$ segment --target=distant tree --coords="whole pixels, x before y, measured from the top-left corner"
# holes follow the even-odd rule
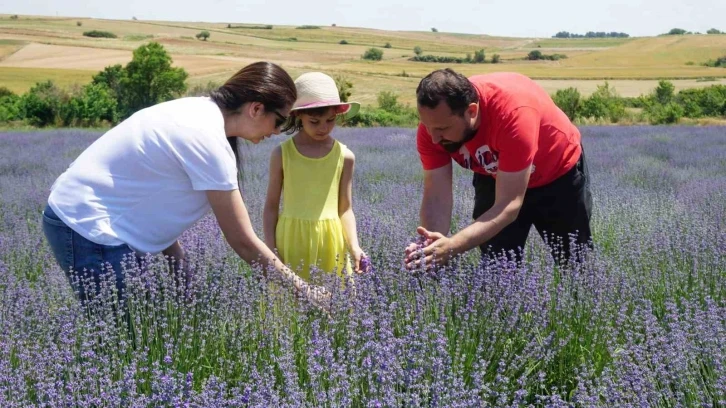
[[[0,86],[0,98],[8,96],[16,96],[14,92],[13,92],[8,88],[4,86]]]
[[[121,98],[125,109],[124,118],[141,109],[172,99],[181,95],[186,91],[186,80],[188,76],[184,68],[172,67],[172,59],[161,44],[155,42],[151,42],[136,49],[133,53],[132,61],[125,66],[125,75],[121,78],[120,87],[122,93]]]
[[[134,16],[133,15],[132,20],[136,21],[138,19]]]
[[[119,64],[111,66],[107,66],[104,70],[93,76],[92,81],[93,84],[102,85],[106,86],[119,101],[121,97],[121,83],[123,78],[126,74],[124,67]]]
[[[663,105],[670,103],[674,99],[675,93],[675,87],[673,83],[669,81],[665,80],[660,80],[658,86],[654,92],[653,96],[656,102]]]
[[[232,26],[231,24],[227,24],[227,28],[229,29],[233,27]]]
[[[671,35],[683,35],[687,33],[687,31],[683,29],[677,28],[673,28],[666,34]]]
[[[431,30],[432,32],[436,33],[439,31],[434,27],[432,27]]]
[[[334,22],[332,25],[332,27],[336,27],[337,26]]]
[[[92,30],[93,31],[89,31],[83,32],[83,36],[85,36],[95,38],[116,38],[118,37],[114,34],[110,32],[106,31]]]
[[[491,63],[496,64],[501,62],[500,59],[500,55],[498,54],[493,54],[492,56]]]
[[[334,78],[338,91],[341,102],[347,102],[352,94],[353,83],[351,82],[344,76],[339,75]]]
[[[210,37],[210,35],[209,31],[205,30],[202,31],[196,35],[196,38],[205,41]]]
[[[398,102],[398,96],[395,92],[389,91],[381,91],[377,96],[379,108],[387,112],[393,113],[397,113],[401,107]]]
[[[76,25],[80,27],[81,25],[82,27],[82,22],[81,21],[77,21],[76,24]]]
[[[581,94],[575,87],[569,87],[571,88],[557,90],[552,98],[556,105],[567,115],[570,120],[574,120],[580,115],[581,105]]]
[[[541,51],[537,50],[533,50],[527,55],[527,59],[530,60],[538,60],[542,59],[543,55]]]
[[[10,18],[12,20],[18,20],[19,18],[19,16],[17,15],[11,15]]]
[[[384,45],[384,49],[385,48],[389,49],[392,48],[392,44],[391,46],[390,42],[388,42]]]
[[[419,56],[421,55],[423,51],[421,47],[419,46],[415,46],[413,50],[415,54]]]
[[[378,61],[382,60],[383,52],[381,49],[375,48],[370,48],[363,54],[362,58],[367,60]]]
[[[350,44],[345,40],[340,40],[339,44],[344,45]]]
[[[707,34],[722,34],[724,33],[715,28],[712,28],[707,31]]]
[[[484,49],[481,49],[476,51],[475,50],[473,62],[476,63],[481,63],[485,62],[485,53]]]
[[[61,110],[68,101],[68,97],[67,93],[57,86],[54,81],[47,81],[38,83],[34,86],[25,94],[21,98],[22,109],[25,113],[25,116],[31,125],[41,127],[57,124],[61,120],[60,116]]]

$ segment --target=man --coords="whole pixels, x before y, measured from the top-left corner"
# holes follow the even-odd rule
[[[479,246],[483,255],[500,255],[504,252],[519,259],[532,224],[550,246],[556,261],[568,260],[571,252],[570,238],[580,245],[589,245],[591,241],[590,220],[592,204],[588,174],[579,131],[539,85],[525,76],[514,73],[495,73],[467,78],[450,69],[433,71],[421,81],[417,89],[417,106],[421,121],[417,135],[417,147],[424,170],[424,190],[420,213],[421,226],[417,229],[423,244],[412,243],[406,250],[406,266],[413,269],[422,262],[426,265],[447,263],[452,257]],[[451,158],[460,165],[474,172],[473,185],[475,189],[474,223],[448,238],[453,204],[452,171]]]

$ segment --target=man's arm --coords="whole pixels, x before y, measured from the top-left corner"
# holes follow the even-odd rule
[[[479,217],[470,225],[451,237],[453,252],[457,254],[465,252],[489,241],[517,218],[524,199],[532,167],[528,167],[520,172],[498,172],[495,186],[495,201],[493,206]]]
[[[495,191],[495,204],[471,224],[450,238],[445,236],[439,232],[435,232],[419,227],[418,232],[424,239],[426,247],[420,250],[407,248],[405,261],[407,268],[414,269],[421,265],[446,264],[452,257],[479,246],[498,234],[505,227],[516,219],[523,202],[530,174],[530,167],[516,173],[498,172]]]
[[[420,212],[420,220],[421,226],[430,231],[439,232],[444,235],[449,234],[453,205],[453,196],[452,165],[450,162],[444,166],[433,170],[428,170],[424,171],[424,186],[423,197]]]

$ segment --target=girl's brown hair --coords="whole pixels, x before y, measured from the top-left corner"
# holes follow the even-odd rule
[[[320,107],[305,109],[301,109],[296,111],[291,114],[286,124],[282,126],[281,132],[288,134],[294,134],[302,129],[302,122],[299,116],[301,114],[305,114],[317,117],[325,115],[329,112],[335,112],[335,107],[329,106]]]

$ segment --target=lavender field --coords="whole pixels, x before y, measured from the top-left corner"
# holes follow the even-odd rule
[[[362,247],[372,258],[375,272],[355,279],[355,296],[335,282],[327,282],[334,295],[330,316],[299,300],[282,284],[271,282],[240,261],[225,242],[211,216],[181,237],[195,274],[191,296],[183,296],[161,260],[149,258],[146,267],[127,270],[131,324],[119,324],[111,306],[100,300],[96,306],[107,312],[90,316],[77,302],[43,239],[39,220],[51,183],[99,133],[74,130],[0,133],[0,407],[289,407],[306,406],[403,407],[569,406],[586,407],[726,407],[726,129],[717,127],[584,127],[583,140],[593,180],[595,253],[584,263],[563,270],[554,265],[536,232],[531,235],[525,265],[494,261],[480,265],[475,250],[452,267],[435,274],[412,274],[401,269],[404,248],[413,237],[418,218],[422,176],[411,129],[340,129],[336,134],[358,157],[353,199]],[[245,148],[243,194],[260,235],[269,152],[282,138]],[[455,170],[454,229],[469,223],[474,199],[470,173]]]

